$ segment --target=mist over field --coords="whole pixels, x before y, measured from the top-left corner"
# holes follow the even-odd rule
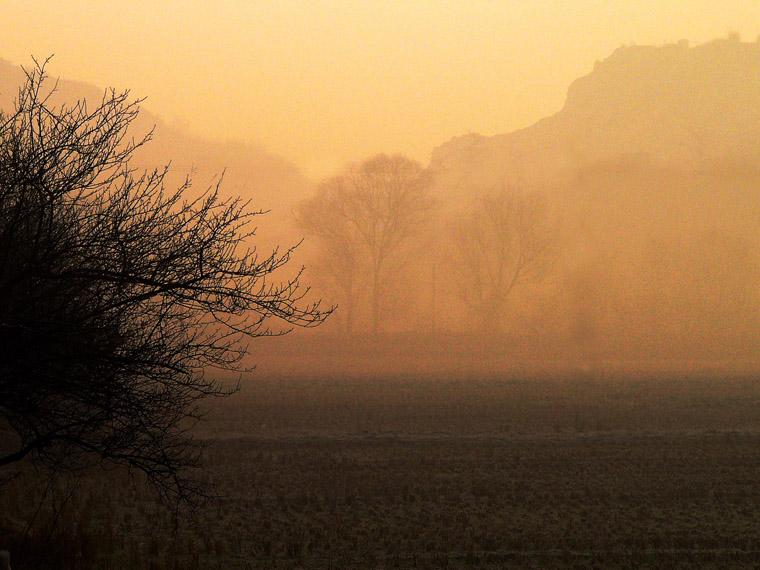
[[[422,2],[285,6],[223,2],[218,12],[191,1],[181,15],[161,4],[125,11],[123,20],[145,35],[140,41],[115,27],[107,9],[94,12],[86,34],[55,33],[56,8],[39,15],[39,27],[20,56],[19,26],[0,44],[0,342],[0,570],[12,568],[400,568],[753,567],[760,550],[757,480],[760,403],[760,39],[747,22],[760,21],[754,5],[737,2],[720,13],[672,1],[656,9],[688,14],[664,29],[644,7],[581,2],[577,8],[475,1],[472,8]],[[91,176],[92,140],[125,133]],[[42,76],[40,105],[18,114],[27,87]],[[148,15],[167,17],[196,36],[156,30]],[[56,130],[79,116],[72,143]],[[78,287],[90,252],[99,261]],[[8,8],[8,21],[25,15],[21,4]],[[131,302],[136,310],[100,318]],[[165,197],[189,184],[176,202]],[[79,322],[79,308],[97,317]],[[706,24],[711,14],[726,30]],[[559,20],[574,24],[560,34]]]
[[[687,42],[659,47],[637,46],[620,48],[571,85],[562,111],[515,133],[486,137],[474,134],[458,137],[434,149],[428,169],[433,206],[424,213],[425,222],[398,253],[399,270],[390,270],[382,291],[385,313],[381,327],[387,334],[425,339],[410,349],[404,339],[394,349],[408,358],[411,371],[425,361],[429,349],[442,364],[452,352],[461,358],[478,352],[477,360],[495,359],[503,364],[571,364],[594,367],[650,364],[656,368],[754,367],[758,346],[758,187],[758,111],[760,46],[733,38],[690,47]],[[372,336],[371,304],[360,266],[351,265],[352,276],[327,266],[321,275],[319,261],[310,268],[319,284],[326,282],[323,296],[339,304],[339,310],[319,334]],[[500,195],[532,196],[542,204],[529,234],[515,233],[519,220],[493,220],[483,208],[482,197]],[[523,276],[515,264],[529,239],[552,241],[540,271]],[[324,254],[330,246],[314,231],[303,247]],[[351,278],[359,282],[349,297],[341,285]],[[476,225],[464,220],[471,214],[479,218]],[[501,232],[505,239],[500,242],[489,231]],[[347,323],[347,307],[354,312]]]
[[[520,131],[488,137],[475,134],[459,136],[434,148],[429,165],[398,155],[371,155],[321,180],[308,180],[292,162],[261,149],[227,143],[209,143],[186,135],[145,112],[132,128],[143,135],[155,125],[152,143],[139,151],[137,167],[153,168],[169,163],[172,184],[191,174],[198,191],[223,178],[223,192],[243,195],[266,213],[257,218],[256,245],[263,251],[302,243],[294,253],[294,264],[303,264],[310,297],[338,307],[323,327],[253,346],[252,361],[275,373],[281,361],[288,372],[362,369],[365,365],[399,371],[466,369],[462,361],[484,369],[634,366],[690,370],[713,367],[745,370],[755,366],[759,337],[758,245],[758,111],[760,46],[734,37],[691,46],[685,41],[670,45],[621,47],[571,84],[563,110]],[[55,100],[98,97],[97,88],[61,80]],[[22,73],[7,62],[3,68],[3,102],[8,106]],[[362,167],[383,156],[393,172],[362,172]],[[524,220],[507,218],[522,207]],[[528,251],[543,239],[542,251]],[[533,255],[519,268],[518,258]]]

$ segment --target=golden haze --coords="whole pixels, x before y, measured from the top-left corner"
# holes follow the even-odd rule
[[[294,161],[314,178],[330,174],[347,161],[360,160],[376,152],[402,152],[426,164],[432,148],[456,135],[472,132],[490,135],[522,128],[561,109],[569,82],[590,72],[594,62],[623,44],[663,44],[685,38],[698,43],[735,31],[751,42],[760,34],[760,4],[752,0],[715,3],[709,0],[503,1],[296,1],[278,2],[246,1],[203,2],[199,1],[46,1],[6,0],[0,8],[0,56],[20,64],[30,64],[30,56],[43,57],[53,53],[52,73],[104,87],[131,88],[136,96],[147,96],[146,108],[204,138],[259,142]]]

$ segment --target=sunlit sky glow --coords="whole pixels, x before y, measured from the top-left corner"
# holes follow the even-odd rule
[[[256,142],[291,159],[310,176],[322,177],[350,160],[359,160],[377,151],[402,152],[426,163],[432,148],[456,135],[472,132],[490,135],[522,128],[561,109],[568,85],[621,45],[673,43],[683,38],[698,44],[736,31],[748,42],[760,36],[760,3],[755,0],[716,2],[712,0],[561,0],[467,1],[268,1],[68,0],[5,0],[0,7],[0,57],[23,65],[55,53],[50,73],[98,85],[132,89],[134,96],[147,97],[146,107],[167,121],[206,138]]]

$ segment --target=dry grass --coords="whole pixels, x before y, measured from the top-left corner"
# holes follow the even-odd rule
[[[92,473],[81,479],[46,550],[59,558],[43,568],[264,568],[524,568],[753,567],[760,554],[756,520],[760,507],[760,487],[755,483],[760,469],[760,382],[751,377],[622,379],[578,376],[553,379],[448,378],[300,378],[263,380],[245,388],[237,397],[217,403],[198,436],[212,439],[203,474],[226,495],[220,501],[173,527],[171,517],[122,472]],[[38,494],[27,478],[6,482],[2,498],[5,512],[29,513]],[[23,550],[11,539],[17,568],[35,561],[33,551],[46,540],[51,508],[44,508]],[[58,481],[58,506],[72,479]]]

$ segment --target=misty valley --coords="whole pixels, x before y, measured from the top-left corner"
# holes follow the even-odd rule
[[[526,128],[494,136],[466,133],[434,148],[428,165],[400,153],[378,152],[342,166],[317,182],[287,159],[256,146],[200,140],[152,115],[127,93],[48,77],[49,59],[27,69],[0,62],[0,569],[179,569],[754,568],[760,558],[760,127],[760,42],[744,42],[734,34],[707,43],[620,47],[569,86],[563,109]]]

